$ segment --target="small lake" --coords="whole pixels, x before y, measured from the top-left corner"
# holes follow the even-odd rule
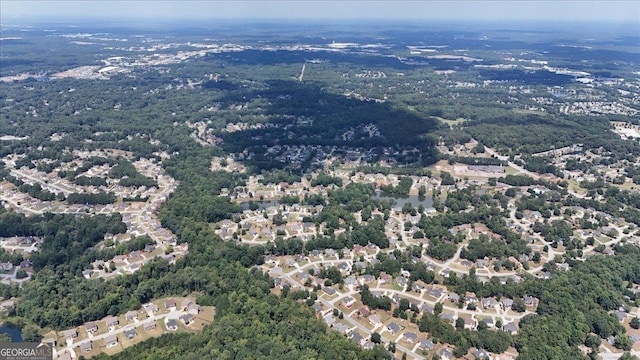
[[[20,342],[22,341],[22,337],[20,328],[17,327],[10,324],[5,324],[1,326],[0,327],[0,334],[8,334],[13,342]]]
[[[417,209],[421,203],[425,209],[433,208],[433,202],[431,197],[421,197],[413,195],[400,195],[384,193],[380,193],[376,192],[372,197],[373,199],[378,200],[386,200],[394,202],[393,209],[397,211],[401,211],[402,207],[408,202],[412,207]]]
[[[258,204],[258,210],[263,210],[272,207],[278,206],[280,202],[273,200],[269,201],[254,201],[254,203]],[[249,210],[250,208],[250,202],[248,201],[249,202],[244,202],[240,203],[241,208],[244,210]]]

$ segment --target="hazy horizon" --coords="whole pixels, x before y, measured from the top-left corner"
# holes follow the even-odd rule
[[[330,1],[159,1],[24,1],[2,0],[0,4],[0,17],[3,21],[12,20],[43,20],[88,19],[135,21],[223,20],[228,21],[341,21],[405,21],[418,22],[422,21],[507,22],[588,22],[640,24],[640,1],[479,1]]]

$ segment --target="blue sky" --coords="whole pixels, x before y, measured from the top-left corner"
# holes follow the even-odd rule
[[[533,1],[523,0],[479,1],[481,0],[451,1],[429,0],[396,1],[392,0],[369,1],[365,0],[347,1],[322,0],[318,1],[301,0],[279,1],[264,0],[258,1],[233,1],[217,0],[179,1],[167,0],[145,1],[110,0],[58,1],[0,0],[0,15],[6,19],[17,17],[102,17],[165,19],[192,18],[197,19],[212,18],[235,19],[324,19],[341,20],[345,19],[426,20],[546,20],[579,21],[632,22],[640,23],[640,0],[582,1],[583,0],[555,1],[539,0]]]

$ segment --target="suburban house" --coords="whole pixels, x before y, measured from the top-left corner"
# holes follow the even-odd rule
[[[342,303],[348,308],[349,308],[355,304],[356,300],[351,296],[347,296],[347,297],[343,299]]]
[[[189,299],[185,299],[181,301],[181,306],[180,306],[183,311],[186,311],[191,304],[193,304],[193,301]]]
[[[357,344],[360,345],[364,342],[365,339],[364,338],[358,331],[354,331],[348,334],[348,338],[350,339]]]
[[[93,333],[98,331],[98,326],[97,322],[87,322],[85,326],[85,331],[86,329],[87,333]]]
[[[483,349],[477,349],[477,350],[473,352],[474,358],[479,360],[482,359],[490,359],[490,355]]]
[[[370,313],[369,309],[365,306],[363,306],[357,310],[357,314],[360,316],[365,316],[365,317],[369,315]]]
[[[93,272],[93,270],[89,269],[85,270],[84,269],[82,273],[85,278],[88,279],[92,276]]]
[[[197,315],[200,311],[200,306],[194,303],[190,303],[192,304],[189,304],[186,310],[188,314],[195,315]]]
[[[434,310],[432,306],[426,303],[420,306],[420,310],[424,313],[429,313],[433,314],[434,312]]]
[[[525,306],[531,307],[535,307],[537,303],[537,299],[535,297],[531,296],[525,296],[524,298],[524,302]]]
[[[119,324],[119,321],[117,317],[111,316],[109,316],[104,320],[106,325],[110,332],[111,331]]]
[[[496,325],[495,324],[492,318],[484,318],[486,319],[482,319],[480,322],[484,323],[487,327],[488,328],[492,328]]]
[[[175,319],[171,319],[166,322],[166,324],[167,330],[174,331],[175,331],[178,329],[178,325]]]
[[[134,321],[138,319],[138,315],[136,311],[135,311],[132,310],[125,313],[125,317],[126,321]]]
[[[439,355],[441,359],[445,359],[446,360],[451,359],[453,355],[452,351],[447,348],[442,348],[439,352],[438,350],[438,355]]]
[[[482,298],[481,301],[482,305],[484,309],[495,309],[497,302],[495,299],[491,298]]]
[[[153,314],[157,312],[159,310],[157,306],[153,303],[149,303],[142,306],[146,309],[145,310],[150,314]]]
[[[448,299],[451,303],[452,302],[456,303],[460,301],[460,296],[456,293],[449,293],[448,295]]]
[[[105,338],[105,343],[106,347],[112,347],[117,345],[118,343],[117,335],[113,334],[106,337]]]
[[[70,340],[75,339],[78,335],[77,331],[74,327],[74,329],[65,330],[62,335],[66,338],[64,339]]]
[[[439,315],[440,320],[441,319],[446,320],[453,323],[455,315],[454,313],[446,313],[444,312]]]
[[[477,326],[475,321],[473,318],[469,317],[464,317],[464,328],[467,329],[472,330],[476,329]]]
[[[135,329],[132,329],[124,331],[124,335],[127,340],[130,340],[134,338],[137,334],[136,330]]]
[[[323,290],[326,294],[330,296],[335,294],[336,293],[336,289],[330,286],[326,286],[328,287],[324,287]]]
[[[80,343],[80,351],[83,353],[87,353],[91,351],[93,347],[91,342]]]
[[[501,308],[502,306],[503,310],[510,310],[514,302],[512,299],[508,298],[504,298],[500,300]]]
[[[433,297],[438,298],[444,293],[444,290],[441,288],[436,287],[432,287],[428,290],[428,294]]]
[[[143,330],[148,331],[152,330],[156,328],[156,322],[154,321],[146,323],[143,326]]]
[[[417,334],[413,332],[405,332],[403,335],[402,339],[405,341],[412,343],[415,343],[417,340]]]
[[[379,325],[381,322],[378,316],[374,314],[374,315],[369,316],[369,323],[373,326],[375,327]]]
[[[419,348],[425,350],[430,351],[434,349],[435,348],[435,344],[429,339],[423,339],[419,344]]]
[[[518,329],[515,323],[513,322],[509,322],[511,323],[504,324],[502,328],[502,330],[512,335],[516,335],[518,331]]]
[[[176,308],[176,301],[173,299],[168,299],[164,301],[165,309],[170,310],[175,310]]]
[[[395,323],[396,322],[392,322],[387,325],[387,329],[393,334],[395,334],[401,330],[400,326]]]
[[[179,317],[180,320],[184,325],[188,325],[192,323],[193,321],[193,316],[189,314],[186,314]]]

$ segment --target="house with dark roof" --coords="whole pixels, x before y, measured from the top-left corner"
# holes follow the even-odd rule
[[[441,288],[436,287],[432,287],[428,290],[428,294],[433,297],[438,298],[444,293],[444,290]]]
[[[331,286],[326,286],[328,287],[324,287],[323,290],[327,295],[334,295],[336,293],[336,289],[335,288]]]
[[[193,321],[193,316],[189,314],[187,314],[180,316],[179,319],[184,325],[190,325]]]
[[[415,343],[417,340],[417,334],[413,332],[405,332],[403,335],[402,339],[405,341],[412,343]]]
[[[515,322],[510,322],[508,323],[503,325],[502,330],[512,335],[516,335],[518,331],[518,327],[516,326]]]
[[[395,334],[401,330],[400,326],[395,323],[396,322],[391,322],[386,326],[388,331],[392,333],[393,334]]]
[[[439,355],[441,359],[445,359],[446,360],[451,359],[453,355],[452,351],[447,348],[442,348],[439,352],[438,350],[438,355]]]
[[[494,320],[491,318],[486,318],[479,321],[483,323],[488,327],[486,328],[493,328],[495,325]]]
[[[357,331],[352,331],[352,332],[348,334],[348,338],[357,344],[360,345],[365,341],[364,337],[356,330]]]
[[[166,322],[166,326],[167,330],[171,331],[175,331],[178,329],[178,325],[175,319],[170,319]]]
[[[432,306],[427,303],[425,303],[420,306],[420,310],[424,313],[429,313],[433,314],[434,312],[434,310]]]
[[[137,336],[137,333],[135,329],[129,329],[131,330],[126,330],[124,331],[124,335],[127,340],[131,340],[132,339],[136,336]]]
[[[535,297],[531,296],[525,296],[524,298],[524,302],[525,306],[533,307],[537,304],[537,300]]]

